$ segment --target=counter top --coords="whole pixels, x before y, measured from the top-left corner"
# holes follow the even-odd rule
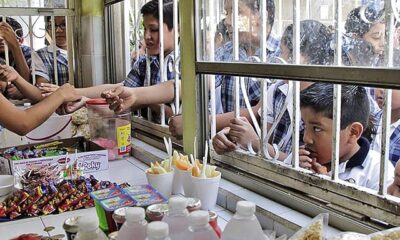
[[[92,215],[96,218],[96,213],[95,208],[91,208],[87,209],[84,209],[57,214],[31,218],[26,218],[24,219],[0,223],[0,240],[6,240],[27,233],[36,233],[47,237],[47,233],[42,230],[46,227],[52,226],[56,228],[49,233],[52,235],[61,234],[65,234],[65,233],[62,227],[64,221],[70,217],[84,215]],[[146,184],[147,180],[144,172],[148,167],[143,163],[131,157],[120,160],[109,161],[109,170],[98,172],[93,174],[98,180],[109,180],[113,182],[120,183],[127,182],[132,185]],[[222,208],[217,206],[215,210],[219,216],[218,222],[222,230],[225,227],[226,223],[231,217],[232,213]]]

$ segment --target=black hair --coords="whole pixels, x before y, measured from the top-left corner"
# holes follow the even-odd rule
[[[163,20],[164,22],[167,26],[169,30],[172,30],[174,26],[173,25],[173,1],[171,0],[163,0],[164,5],[163,6]],[[152,0],[143,5],[141,9],[141,13],[143,16],[150,15],[157,19],[159,19],[159,6],[158,8],[159,1],[157,0]]]
[[[18,38],[23,38],[23,29],[20,23],[13,18],[9,17],[6,17],[6,22],[11,26]],[[4,21],[3,20],[2,16],[1,18],[0,16],[0,22]]]
[[[383,16],[384,10],[377,11],[373,7],[369,5],[370,6],[361,6],[354,9],[348,14],[347,19],[345,25],[345,29],[347,33],[354,34],[358,35],[359,37],[363,37],[365,33],[367,33],[373,25],[383,20]]]
[[[229,40],[229,36],[227,28],[225,24],[225,18],[223,19],[217,24],[216,28],[215,37],[219,34],[221,34],[224,40],[224,41],[228,41]]]
[[[267,16],[268,24],[272,27],[274,23],[275,17],[275,5],[274,0],[266,0],[266,4]],[[243,3],[250,8],[253,12],[255,11],[259,11],[260,9],[260,0],[242,0]]]
[[[317,21],[313,20],[305,20],[300,22],[300,52],[308,57],[310,64],[321,65],[328,65],[333,63],[334,59],[334,51],[331,47],[331,42],[332,44],[334,34],[330,31],[328,27],[321,23]],[[281,39],[282,43],[286,45],[291,53],[293,50],[293,23],[285,29]]]
[[[368,96],[365,87],[350,85],[342,85],[341,119],[340,128],[343,129],[355,122],[361,123],[365,131],[368,126],[370,111]],[[300,104],[301,108],[310,108],[317,113],[321,113],[328,118],[333,119],[333,84],[327,83],[317,82],[302,91],[300,97]]]

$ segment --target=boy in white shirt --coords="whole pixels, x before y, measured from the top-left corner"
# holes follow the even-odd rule
[[[370,143],[362,135],[367,126],[369,114],[370,114],[368,96],[364,87],[353,86],[349,85],[342,85],[341,123],[340,130],[339,157],[339,179],[361,186],[376,190],[379,188],[380,153],[370,150]],[[329,175],[331,171],[332,142],[333,108],[333,85],[326,83],[315,83],[308,88],[302,91],[300,99],[301,105],[301,113],[305,129],[303,138],[305,145],[300,148],[300,166],[313,171],[317,173]],[[394,170],[393,165],[388,164],[387,173],[387,187],[393,182],[394,176]]]

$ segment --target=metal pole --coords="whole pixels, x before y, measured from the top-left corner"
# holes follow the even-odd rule
[[[67,47],[68,71],[68,79],[69,83],[75,86],[74,76],[74,72],[75,68],[74,60],[73,55],[74,57],[74,52],[75,46],[74,48],[74,43],[73,38],[74,40],[73,21],[73,17],[68,16],[67,18],[66,16],[67,42]]]
[[[165,82],[164,62],[164,34],[163,29],[164,24],[163,17],[164,16],[163,11],[163,1],[159,1],[159,38],[160,44],[159,63],[159,67],[161,82]],[[163,104],[161,104],[160,112],[161,114],[160,119],[161,117],[161,125],[164,126],[165,126],[165,105]]]
[[[232,12],[233,18],[233,47],[233,57],[234,61],[239,61],[239,41],[238,20],[238,13],[239,15],[238,8],[238,0],[233,0],[233,8]],[[233,77],[234,81],[234,98],[235,102],[234,106],[235,118],[241,117],[240,116],[240,97],[239,93],[240,89],[240,78],[238,77]]]
[[[33,40],[33,31],[32,20],[32,16],[29,16],[28,25],[28,31],[29,35],[30,43],[31,56],[33,57],[33,54],[32,54],[35,50],[34,51]],[[35,61],[31,61],[32,79],[32,84],[35,85],[36,85],[36,81],[35,66]],[[28,6],[31,7],[31,0],[28,0]]]
[[[53,53],[53,58],[54,74],[55,84],[57,85],[59,84],[58,79],[57,61],[57,52],[56,39],[55,34],[56,30],[55,25],[55,18],[53,14],[51,16],[51,24],[52,28],[51,37],[51,41]]]
[[[337,84],[339,85],[334,85],[333,113],[333,133],[332,145],[331,176],[332,180],[336,180],[340,177],[338,176],[339,172],[339,153],[340,137],[341,103],[341,85]],[[342,0],[336,0],[335,3],[336,32],[336,41],[335,62],[338,67],[342,64],[341,58],[342,54],[342,37],[341,32],[342,26],[342,22],[341,18],[342,14]]]
[[[173,5],[174,3],[173,7],[174,35],[174,62],[176,65],[179,58],[179,50],[178,52],[179,46],[179,35],[178,10],[178,0],[174,0]],[[179,85],[180,81],[179,77],[179,73],[175,71],[175,114],[179,114],[180,110],[180,94]]]
[[[215,49],[214,39],[216,30],[215,19],[215,11],[214,4],[218,4],[218,1],[209,1],[209,12],[210,26],[209,31],[211,39],[210,40],[210,48],[209,59],[211,62],[214,61],[215,57],[214,51]],[[210,89],[210,93],[211,115],[211,138],[213,138],[216,134],[216,107],[215,86],[215,75],[210,75]]]
[[[268,149],[268,139],[266,139],[268,133],[267,126],[268,125],[267,120],[267,89],[268,91],[267,85],[268,85],[266,80],[261,81],[261,99],[262,103],[261,108],[261,142],[260,140],[261,146],[261,153],[264,158],[270,155],[267,153]],[[266,42],[267,40],[267,17],[266,4],[266,0],[261,0],[260,4],[261,24],[261,37],[260,41],[261,55],[261,61],[265,63],[267,60]]]
[[[293,115],[292,124],[293,128],[292,135],[292,158],[293,156],[292,165],[295,169],[299,167],[299,134],[300,112],[300,81],[295,81],[293,85]],[[293,44],[293,48],[294,64],[300,64],[300,0],[293,0],[293,30],[294,34]]]
[[[378,194],[382,195],[386,194],[387,190],[386,182],[387,178],[387,166],[389,159],[389,145],[391,117],[392,97],[392,89],[386,89],[385,91],[383,111],[382,118],[382,129],[381,148],[380,171],[379,187]],[[391,0],[385,0],[385,16],[386,26],[385,39],[386,43],[385,54],[385,62],[387,67],[393,67],[393,47],[394,41],[393,37],[394,23],[394,16],[392,10],[392,4]]]

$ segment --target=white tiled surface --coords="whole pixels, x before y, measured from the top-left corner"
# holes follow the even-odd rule
[[[85,209],[54,215],[25,219],[10,222],[0,223],[0,240],[6,240],[19,235],[27,233],[35,233],[46,236],[46,233],[42,230],[47,226],[52,226],[56,228],[51,233],[51,235],[61,234],[65,234],[62,225],[65,220],[70,217],[90,214],[96,217],[96,212],[94,207],[89,209]],[[119,183],[127,182],[131,184],[143,184],[147,183],[144,171],[147,167],[146,165],[133,158],[127,158],[127,159],[111,161],[110,162],[108,171],[104,171],[93,174],[98,180],[108,180]],[[218,206],[214,210],[219,216],[218,222],[222,230],[232,215],[233,214]]]

